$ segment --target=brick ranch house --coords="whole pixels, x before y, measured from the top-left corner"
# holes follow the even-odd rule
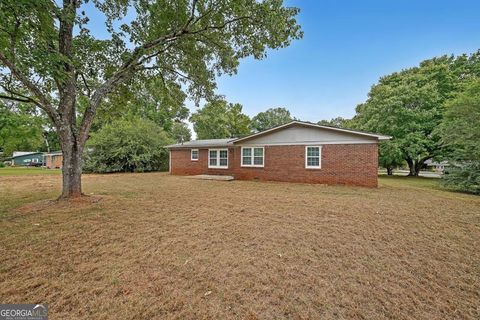
[[[391,139],[390,137],[376,134],[338,128],[297,121],[292,122],[241,138],[198,140],[167,146],[170,156],[170,173],[174,175],[229,175],[241,180],[262,180],[313,183],[349,185],[372,187],[377,187],[378,151],[378,141]]]

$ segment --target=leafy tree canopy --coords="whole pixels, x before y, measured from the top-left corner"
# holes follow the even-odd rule
[[[447,170],[448,174],[445,177],[446,183],[451,187],[464,191],[480,194],[480,87],[480,80],[476,80],[466,86],[464,91],[446,104],[446,109],[443,122],[438,129],[438,132],[441,137],[441,144],[447,150],[446,157],[449,161],[450,166]]]
[[[449,159],[462,160],[480,160],[480,79],[466,85],[464,90],[453,99],[447,102],[443,121],[437,132],[441,137],[440,141],[442,146],[448,151],[447,156]]]
[[[263,131],[270,128],[284,124],[294,120],[290,113],[290,111],[285,108],[281,107],[271,108],[263,112],[258,113],[257,115],[252,118],[251,127],[253,131],[258,132]]]
[[[4,156],[11,156],[14,151],[41,151],[44,147],[44,140],[42,127],[44,123],[44,119],[36,112],[35,108],[27,104],[0,103],[0,151],[2,151]]]
[[[174,140],[178,143],[191,140],[191,131],[187,124],[183,122],[174,122],[170,131],[170,134]]]
[[[168,169],[168,152],[163,147],[174,142],[164,130],[152,121],[138,118],[133,118],[126,120],[117,120],[104,126],[98,131],[93,133],[87,145],[88,146],[84,166],[85,171],[102,173],[113,172],[138,172],[164,170]]]
[[[346,119],[342,117],[337,117],[330,120],[322,120],[318,121],[319,126],[320,125],[331,126],[341,128],[349,128],[350,126],[350,119]]]
[[[121,86],[150,79],[164,92],[170,92],[174,97],[179,98],[179,88],[197,102],[202,98],[212,98],[216,87],[215,80],[219,74],[236,74],[240,59],[249,56],[259,59],[265,58],[267,49],[274,49],[288,46],[292,40],[301,38],[302,34],[295,18],[299,9],[283,6],[283,0],[179,0],[175,1],[159,0],[154,1],[138,0],[64,0],[61,4],[57,1],[1,0],[0,5],[0,98],[29,103],[43,110],[50,118],[57,131],[64,157],[63,182],[63,198],[81,196],[81,156],[95,117],[99,108],[121,90]],[[90,31],[88,21],[105,18],[108,36],[103,39],[96,38]]]
[[[379,165],[382,167],[387,169],[387,174],[392,175],[394,169],[401,165],[405,162],[402,151],[400,147],[397,143],[397,139],[392,141],[385,141],[380,143],[379,150]]]
[[[378,84],[372,87],[366,102],[358,106],[352,124],[356,128],[390,135],[394,137],[396,146],[401,150],[402,156],[410,166],[410,175],[417,175],[421,166],[426,159],[437,156],[442,150],[439,144],[439,136],[435,132],[435,128],[441,123],[444,111],[444,105],[447,100],[453,97],[465,81],[479,76],[480,66],[480,56],[478,52],[470,56],[450,57],[446,56],[425,61],[421,63],[419,67],[409,69],[381,78]]]
[[[122,85],[112,94],[110,98],[101,105],[98,110],[98,115],[94,123],[92,130],[98,130],[104,124],[119,119],[125,119],[139,117],[150,120],[154,122],[168,132],[172,130],[174,123],[188,119],[189,114],[189,110],[184,104],[186,95],[178,84],[172,84],[169,90],[165,90],[161,79],[153,78],[146,78],[139,81],[130,80],[127,84]]]
[[[246,115],[242,113],[242,105],[229,103],[222,99],[216,99],[206,104],[203,108],[192,114],[190,120],[192,123],[198,139],[211,139],[222,138],[239,137],[247,135],[250,133],[250,118]]]

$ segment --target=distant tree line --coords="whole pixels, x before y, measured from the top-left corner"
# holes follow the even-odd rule
[[[56,134],[52,129],[47,117],[43,113],[38,111],[34,106],[26,104],[0,101],[0,151],[4,157],[10,156],[15,151],[48,151],[52,149],[58,150],[59,146],[58,138]]]
[[[383,77],[371,88],[367,101],[357,106],[355,116],[351,119],[338,118],[320,122],[323,124],[375,132],[392,136],[392,140],[381,143],[379,162],[391,175],[394,168],[406,163],[409,168],[409,175],[417,177],[426,159],[432,159],[436,161],[448,160],[449,165],[444,179],[447,185],[455,189],[480,194],[480,50],[470,55],[444,56],[423,61],[418,67],[406,69]]]
[[[221,97],[208,103],[202,108],[193,113],[190,118],[198,139],[213,139],[218,138],[241,137],[252,133],[261,131],[290,122],[294,119],[286,108],[282,107],[271,108],[258,114],[252,118],[247,115],[242,113],[242,106],[239,104],[228,103]]]
[[[436,161],[448,160],[449,166],[444,181],[453,188],[480,194],[480,50],[470,55],[444,56],[424,61],[417,67],[407,69],[382,77],[371,89],[365,102],[357,106],[355,115],[351,120],[340,117],[317,122],[322,125],[362,130],[393,136],[392,140],[380,143],[379,163],[390,175],[397,166],[408,165],[410,176],[417,176],[425,161],[432,158]],[[185,104],[186,95],[179,86],[170,86],[168,92],[157,83],[158,79],[140,79],[125,84],[100,106],[97,117],[92,127],[91,140],[86,146],[90,153],[85,159],[85,170],[98,172],[143,171],[167,169],[166,153],[156,153],[156,149],[167,144],[191,140],[192,134],[186,122],[193,124],[197,139],[239,137],[287,123],[295,119],[286,107],[274,107],[250,117],[243,113],[242,104],[227,102],[222,96],[215,96],[191,114]],[[2,102],[0,106],[0,149],[5,156],[16,150],[46,151],[59,149],[58,139],[45,115],[27,104]],[[152,134],[159,137],[156,142],[151,139]],[[131,153],[132,159],[127,159],[126,153]]]

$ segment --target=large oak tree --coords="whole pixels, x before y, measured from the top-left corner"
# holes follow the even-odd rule
[[[104,101],[120,86],[137,77],[158,78],[165,89],[178,88],[179,83],[195,100],[212,95],[215,88],[215,77],[221,73],[234,74],[242,57],[251,56],[260,59],[265,57],[266,49],[286,47],[293,40],[301,37],[300,28],[295,19],[299,9],[285,7],[281,0],[98,0],[60,0],[1,0],[0,8],[0,98],[35,104],[48,115],[57,130],[64,157],[62,198],[81,196],[81,164],[83,151],[94,117]],[[89,17],[103,16],[106,20],[105,30],[110,34],[106,40],[97,38],[89,31]]]
[[[354,128],[391,135],[394,140],[384,143],[381,149],[381,163],[386,166],[394,166],[399,164],[399,155],[407,162],[410,171],[409,175],[417,176],[426,159],[438,157],[444,152],[439,135],[435,129],[439,126],[443,119],[445,104],[459,92],[464,83],[480,77],[480,51],[470,55],[452,56],[444,56],[424,61],[417,67],[403,70],[381,78],[378,84],[374,85],[369,93],[367,101],[357,106],[355,117],[348,124]]]

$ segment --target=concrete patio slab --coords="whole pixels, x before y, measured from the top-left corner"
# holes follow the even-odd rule
[[[210,180],[225,181],[230,181],[234,180],[234,178],[233,176],[223,175],[195,175],[193,176],[188,176],[189,178],[206,180]]]

